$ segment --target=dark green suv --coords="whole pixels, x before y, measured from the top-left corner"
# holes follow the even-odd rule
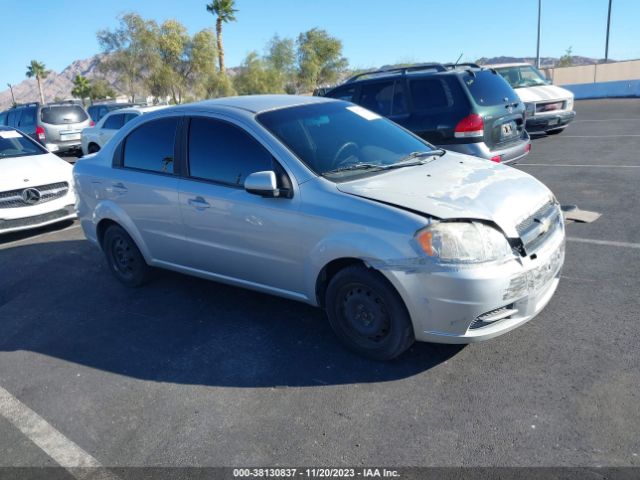
[[[474,64],[446,65],[432,63],[403,67],[383,69],[361,73],[349,79],[343,84],[326,92],[324,96],[353,102],[392,120],[430,142],[440,147],[502,163],[511,163],[526,156],[530,150],[530,139],[524,127],[525,107],[513,89],[495,70],[482,68]]]

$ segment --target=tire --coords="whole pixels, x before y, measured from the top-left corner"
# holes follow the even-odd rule
[[[402,354],[415,341],[411,320],[404,303],[397,292],[381,274],[363,266],[357,265],[345,268],[336,274],[329,283],[326,294],[326,310],[329,322],[339,339],[351,350],[370,359],[379,360],[390,360]]]
[[[97,144],[93,143],[90,143],[87,148],[88,153],[90,154],[97,153],[99,150],[100,152],[100,148]]]
[[[106,230],[102,244],[109,268],[112,273],[120,282],[129,287],[137,287],[142,285],[150,280],[151,271],[140,251],[133,240],[124,229],[117,225],[112,225]]]

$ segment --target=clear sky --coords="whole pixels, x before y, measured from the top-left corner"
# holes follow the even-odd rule
[[[407,61],[454,61],[462,52],[464,61],[472,61],[483,56],[535,56],[536,42],[537,0],[237,0],[237,22],[225,25],[224,37],[227,66],[237,66],[250,50],[262,51],[267,41],[275,34],[294,38],[302,31],[315,27],[323,28],[343,41],[345,55],[353,67],[368,67]],[[3,38],[0,56],[0,85],[21,82],[25,77],[26,66],[32,58],[44,62],[47,68],[59,72],[74,60],[88,58],[99,51],[95,33],[100,29],[116,27],[118,14],[131,10],[160,22],[171,17],[180,20],[192,33],[214,25],[214,17],[205,11],[205,0],[0,0]],[[561,56],[570,45],[577,56],[604,57],[604,51],[608,0],[542,0],[542,27],[541,56]],[[640,58],[640,0],[613,0],[612,26],[609,57],[616,59]]]

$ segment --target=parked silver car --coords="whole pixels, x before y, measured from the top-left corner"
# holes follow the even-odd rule
[[[101,247],[116,278],[133,287],[147,281],[151,267],[160,267],[277,295],[323,307],[336,334],[350,348],[374,359],[388,359],[400,355],[414,340],[449,343],[467,343],[495,337],[525,323],[541,311],[555,292],[564,258],[564,226],[561,211],[553,194],[535,178],[515,169],[436,148],[391,121],[352,103],[316,97],[278,96],[247,96],[202,102],[149,113],[126,124],[101,151],[74,166],[74,177],[79,198],[77,211],[87,238]]]

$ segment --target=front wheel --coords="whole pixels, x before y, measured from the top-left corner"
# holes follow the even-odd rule
[[[124,229],[117,225],[111,225],[105,233],[104,238],[102,243],[104,252],[110,269],[114,276],[126,286],[133,287],[141,286],[149,280],[151,273],[151,269],[147,264],[138,248],[133,240]]]
[[[395,290],[382,275],[363,266],[351,266],[337,273],[330,282],[326,294],[326,310],[330,324],[341,341],[350,349],[366,357],[377,360],[390,360],[402,354],[415,341],[410,317],[402,300]]]

